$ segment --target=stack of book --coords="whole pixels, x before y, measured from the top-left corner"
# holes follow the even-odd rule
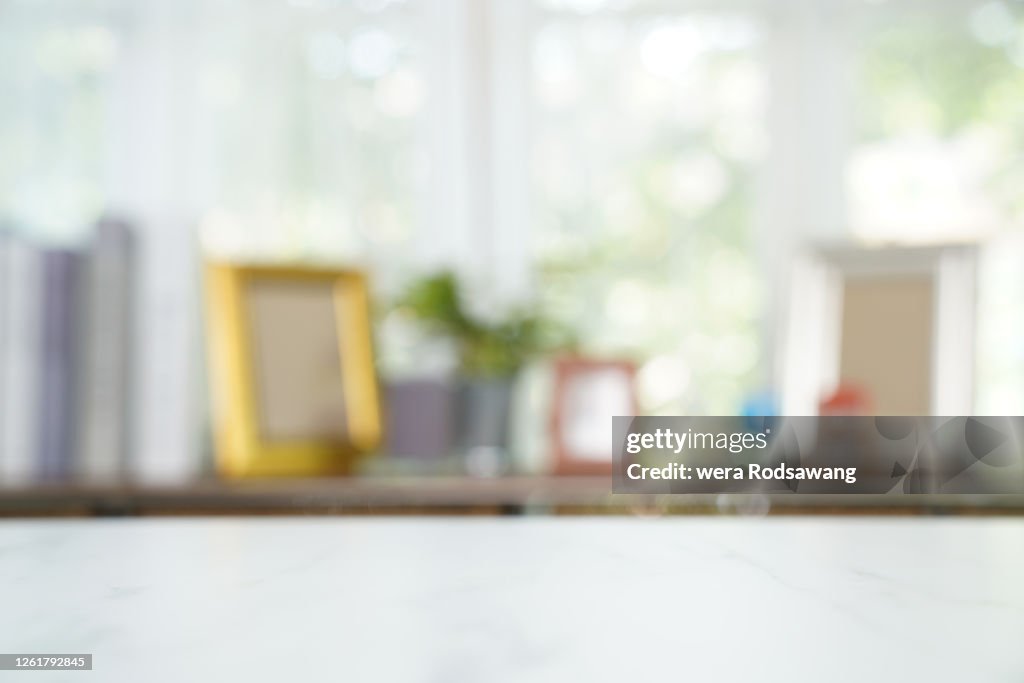
[[[128,457],[132,435],[136,338],[135,319],[137,282],[136,234],[132,227],[121,220],[105,219],[98,223],[89,244],[76,248],[43,246],[11,230],[0,230],[0,486],[73,481],[110,482],[123,478],[129,471]]]

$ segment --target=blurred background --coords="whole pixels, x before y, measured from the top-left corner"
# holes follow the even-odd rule
[[[444,408],[444,389],[469,376],[499,376],[514,384],[500,463],[466,461],[457,435],[440,434],[431,452],[400,457],[394,429],[364,477],[380,482],[422,473],[531,475],[535,478],[478,500],[453,483],[448,501],[516,502],[551,491],[550,358],[563,355],[629,362],[637,407],[642,414],[774,414],[793,404],[785,395],[796,265],[821,245],[872,251],[967,244],[974,250],[971,319],[955,333],[969,339],[957,398],[967,414],[1021,414],[1024,405],[1024,2],[1009,0],[258,0],[0,0],[0,215],[4,225],[3,472],[21,505],[44,499],[37,484],[96,480],[178,486],[210,480],[214,469],[203,300],[203,263],[209,259],[353,267],[366,273],[372,293],[376,355],[386,412],[457,420],[461,407]],[[474,351],[430,327],[439,315],[422,293],[452,282],[464,313],[485,326],[528,324],[529,333]],[[122,454],[96,469],[80,465],[89,449]],[[421,505],[424,494],[411,483],[395,501]],[[49,506],[76,495],[71,487],[47,498]],[[840,386],[814,385],[823,402]],[[589,488],[605,500],[607,476]]]

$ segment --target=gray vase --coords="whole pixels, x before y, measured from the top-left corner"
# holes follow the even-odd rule
[[[455,408],[455,387],[453,382],[431,379],[389,381],[386,388],[387,426],[387,438],[386,451],[390,456],[420,459],[438,460],[451,454],[453,447]]]
[[[510,468],[509,433],[514,377],[495,378],[465,378],[461,385],[459,403],[459,443],[464,457],[467,472],[476,476],[496,476],[506,473]]]

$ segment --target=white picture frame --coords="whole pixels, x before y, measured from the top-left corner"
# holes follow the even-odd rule
[[[799,257],[791,274],[785,327],[782,333],[782,408],[785,415],[816,415],[820,401],[842,382],[844,325],[844,300],[852,283],[916,282],[930,288],[929,310],[921,312],[923,320],[929,320],[927,335],[929,342],[927,415],[970,415],[974,408],[975,342],[977,295],[976,273],[977,247],[969,244],[862,247],[840,246],[823,246],[812,248]],[[882,400],[875,414],[893,414]],[[886,360],[879,356],[880,366]]]

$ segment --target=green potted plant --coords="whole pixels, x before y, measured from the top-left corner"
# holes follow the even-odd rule
[[[399,309],[418,321],[430,332],[451,339],[456,345],[459,361],[460,382],[458,420],[458,442],[467,459],[466,463],[471,472],[482,474],[496,474],[508,469],[508,440],[513,388],[516,376],[524,364],[539,354],[567,344],[566,335],[532,309],[526,308],[510,311],[500,317],[475,315],[470,312],[456,276],[447,271],[425,277],[413,283],[398,302]]]

